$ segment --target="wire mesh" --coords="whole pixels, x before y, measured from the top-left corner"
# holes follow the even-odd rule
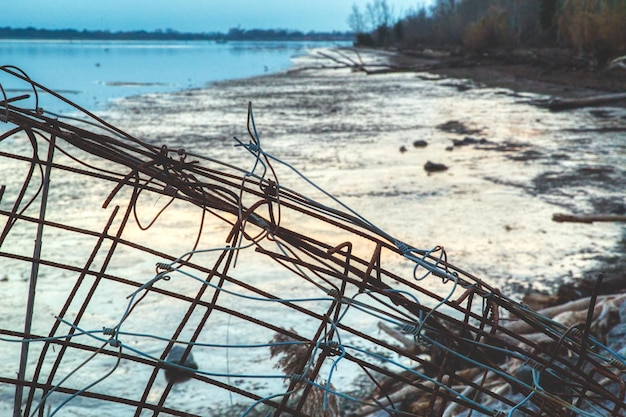
[[[608,348],[590,331],[596,299],[587,300],[588,316],[582,325],[568,327],[530,310],[468,272],[448,262],[444,248],[419,249],[393,237],[321,189],[290,164],[264,151],[249,108],[246,140],[235,138],[236,152],[249,152],[249,169],[213,160],[209,154],[153,145],[134,137],[75,105],[81,116],[69,120],[39,108],[39,91],[70,102],[30,79],[14,67],[2,67],[2,72],[23,82],[33,93],[2,99],[0,111],[5,127],[0,138],[1,179],[0,184],[0,259],[14,290],[23,296],[5,317],[1,330],[2,384],[14,388],[14,416],[51,416],[78,406],[100,415],[208,415],[212,401],[231,405],[230,415],[299,416],[377,415],[436,416],[470,415],[511,416],[625,415],[623,372],[625,359]],[[309,196],[287,187],[287,183],[298,179],[310,192]],[[370,388],[366,393],[355,388],[359,382]]]

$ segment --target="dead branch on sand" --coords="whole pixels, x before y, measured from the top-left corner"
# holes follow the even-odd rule
[[[545,100],[537,100],[533,101],[533,104],[554,111],[566,110],[587,107],[603,105],[611,103],[614,103],[626,100],[626,93],[618,93],[614,94],[607,94],[589,97],[570,99],[556,98],[552,98]]]
[[[311,70],[330,69],[350,69],[355,72],[362,72],[369,75],[402,72],[418,72],[436,68],[440,64],[428,64],[415,66],[399,65],[386,62],[365,62],[357,49],[353,48],[341,49],[333,49],[329,52],[323,51],[317,51],[316,54],[325,61],[330,61],[334,63],[333,65],[321,63],[317,65],[311,65],[298,68],[288,71],[291,73]],[[346,51],[352,52],[356,58],[351,57]]]
[[[552,219],[553,221],[558,222],[569,222],[582,223],[605,222],[626,222],[626,215],[573,215],[558,213],[554,213]]]

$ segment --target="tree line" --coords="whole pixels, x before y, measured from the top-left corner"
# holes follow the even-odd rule
[[[282,29],[255,29],[247,30],[239,27],[231,28],[228,32],[192,33],[181,32],[171,29],[151,31],[140,30],[136,31],[119,31],[115,32],[100,30],[50,29],[0,27],[0,39],[63,40],[131,40],[154,41],[194,41],[198,40],[221,41],[295,41],[299,40],[314,41],[350,41],[354,39],[354,34],[350,32],[341,32],[337,31],[329,32],[306,32]]]
[[[438,0],[430,7],[423,6],[409,10],[404,16],[396,16],[386,0],[373,0],[362,9],[354,5],[347,22],[356,34],[356,43],[365,46],[398,46],[402,48],[441,47],[464,47],[479,51],[496,48],[537,47],[556,47],[573,48],[579,52],[592,55],[602,63],[607,60],[626,53],[626,0]]]

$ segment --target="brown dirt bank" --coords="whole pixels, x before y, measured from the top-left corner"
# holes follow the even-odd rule
[[[601,68],[592,60],[565,49],[525,49],[510,51],[496,51],[482,54],[464,53],[400,51],[391,59],[395,64],[403,66],[432,66],[429,72],[455,78],[466,78],[488,86],[508,88],[515,91],[522,91],[568,98],[579,97],[602,93],[619,93],[626,92],[626,69],[619,67],[611,69]]]

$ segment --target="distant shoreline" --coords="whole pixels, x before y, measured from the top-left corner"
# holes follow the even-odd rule
[[[74,40],[141,41],[214,41],[218,42],[239,41],[354,41],[354,33],[337,31],[327,32],[306,32],[283,29],[254,29],[248,30],[240,28],[231,28],[227,33],[217,32],[194,33],[180,32],[171,29],[151,31],[140,30],[136,31],[108,31],[100,30],[94,31],[70,29],[49,29],[0,27],[0,40],[65,40],[70,41]]]

